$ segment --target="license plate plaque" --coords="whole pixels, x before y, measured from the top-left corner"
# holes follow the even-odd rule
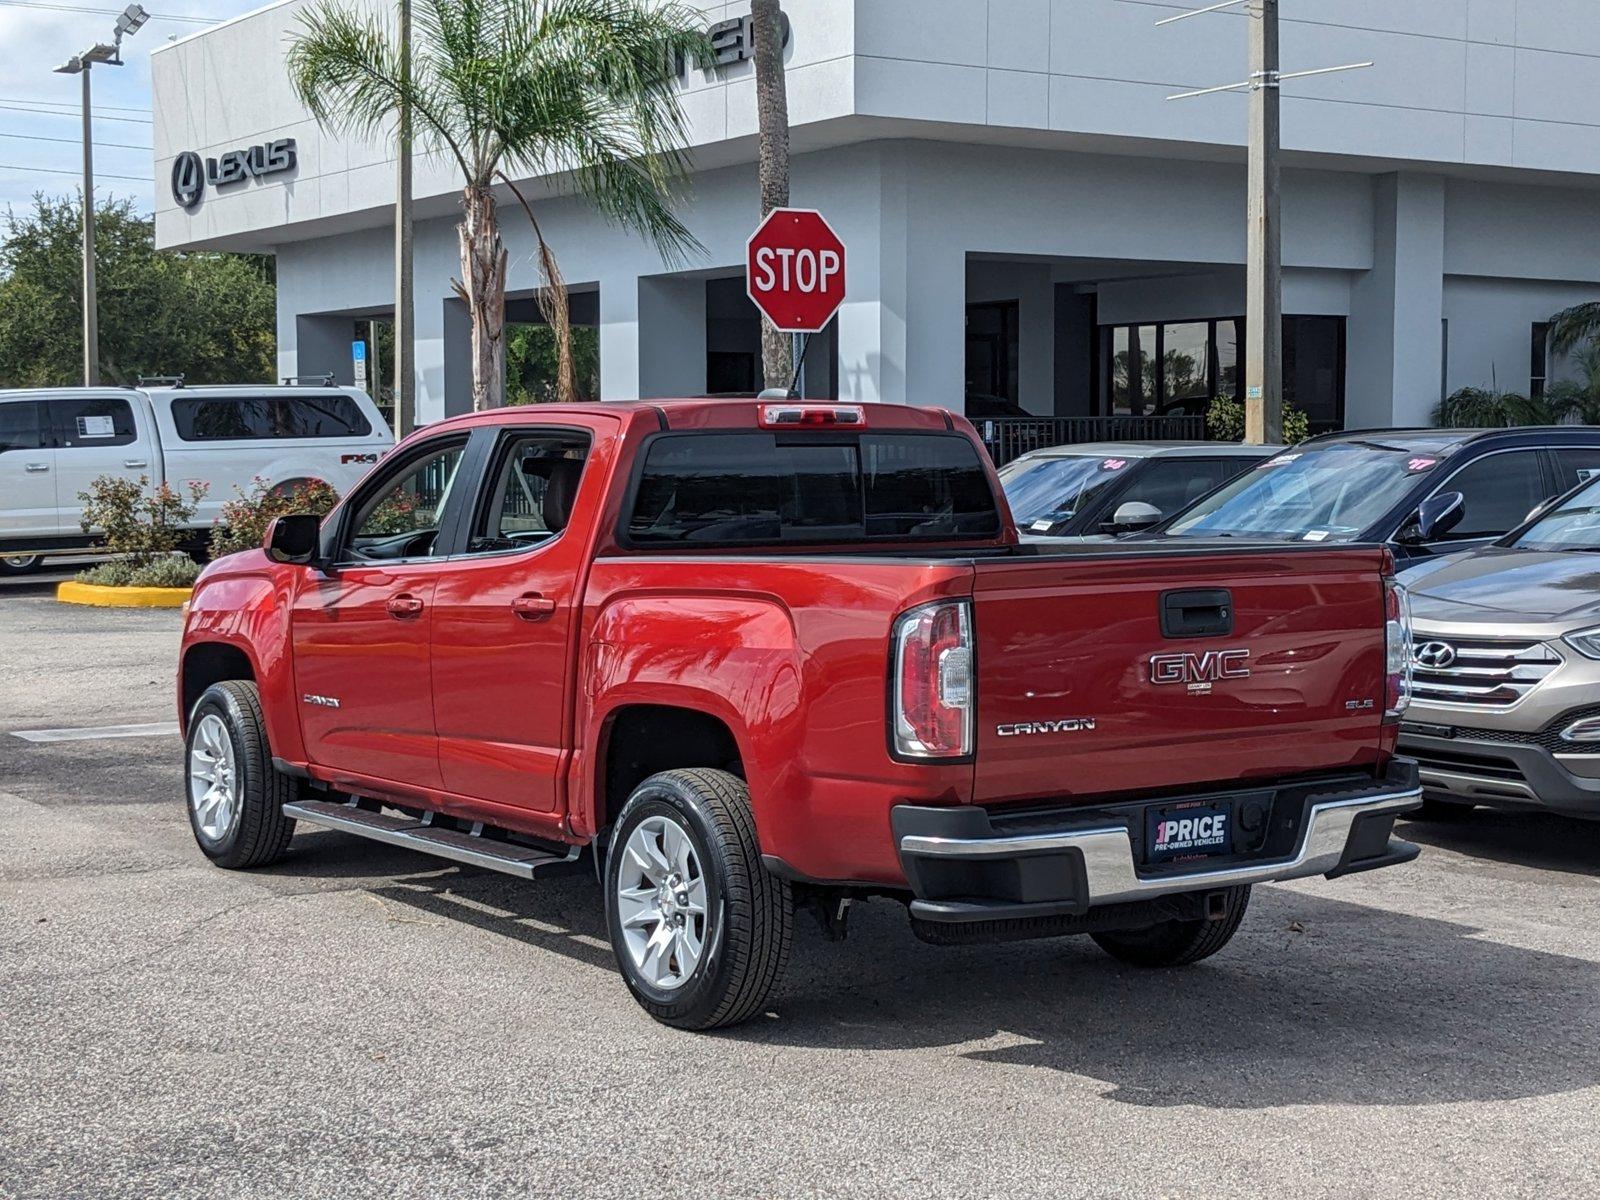
[[[1231,800],[1218,801],[1194,801],[1152,806],[1146,809],[1146,863],[1159,864],[1210,857],[1229,853],[1232,845],[1233,805]]]

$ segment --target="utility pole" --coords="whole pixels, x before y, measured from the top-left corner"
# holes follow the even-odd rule
[[[1172,101],[1237,91],[1249,92],[1248,153],[1246,346],[1243,367],[1246,443],[1277,444],[1283,437],[1282,326],[1282,261],[1280,179],[1280,82],[1371,67],[1372,61],[1283,73],[1280,60],[1279,0],[1219,0],[1208,5],[1156,21],[1157,26],[1244,6],[1249,28],[1249,79],[1167,96]]]
[[[82,108],[83,215],[82,222],[82,298],[83,381],[84,387],[97,387],[100,382],[99,362],[98,305],[95,244],[96,231],[93,171],[92,130],[91,63],[84,60],[81,72]]]
[[[55,69],[55,73],[81,75],[83,194],[82,243],[82,307],[83,385],[94,388],[100,384],[97,286],[96,277],[96,221],[93,174],[91,71],[95,64],[121,66],[120,48],[123,38],[136,32],[149,19],[146,11],[139,4],[130,4],[115,22],[113,44],[98,43]]]
[[[399,115],[395,231],[396,296],[395,301],[394,405],[397,439],[415,430],[416,406],[414,360],[415,330],[413,259],[412,162],[412,120],[409,101],[402,97]],[[411,25],[411,0],[399,0],[400,71],[403,84],[410,86]]]
[[[1250,80],[1248,152],[1248,233],[1246,339],[1244,373],[1245,397],[1245,442],[1256,444],[1279,444],[1283,435],[1282,338],[1282,266],[1280,172],[1280,67],[1279,0],[1257,0],[1257,8],[1250,12]]]

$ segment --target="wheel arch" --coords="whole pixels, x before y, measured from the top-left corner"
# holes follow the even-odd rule
[[[237,645],[214,641],[193,643],[184,650],[180,671],[180,721],[186,733],[188,721],[196,703],[208,688],[217,683],[232,680],[256,682],[258,677],[254,663],[248,653]]]
[[[595,753],[589,817],[595,830],[607,829],[638,785],[651,776],[672,769],[706,767],[728,771],[744,779],[746,759],[738,736],[729,721],[707,710],[682,703],[623,703],[607,713]]]

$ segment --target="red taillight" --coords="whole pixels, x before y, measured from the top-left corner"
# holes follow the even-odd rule
[[[787,404],[765,405],[760,411],[759,423],[762,428],[826,427],[848,427],[859,428],[865,426],[865,410],[858,406]]]
[[[1393,578],[1384,579],[1385,597],[1385,636],[1386,664],[1384,718],[1385,722],[1398,722],[1409,707],[1412,694],[1412,647],[1413,637],[1409,598],[1405,588]]]
[[[970,606],[965,600],[931,604],[908,612],[898,619],[894,631],[893,706],[893,747],[899,755],[918,759],[962,757],[972,751],[974,706]]]

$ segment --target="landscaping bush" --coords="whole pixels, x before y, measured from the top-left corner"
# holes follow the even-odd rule
[[[277,489],[260,476],[254,478],[248,492],[235,486],[236,497],[223,505],[219,519],[211,534],[210,551],[213,558],[262,546],[267,528],[276,517],[300,514],[323,516],[337,504],[339,496],[332,486],[321,480],[310,480],[292,489]]]
[[[150,560],[137,566],[125,559],[117,559],[83,570],[77,577],[79,582],[102,586],[183,588],[192,587],[197,578],[201,568],[186,555],[178,554]]]
[[[139,566],[174,553],[189,536],[186,528],[208,488],[204,483],[192,483],[187,487],[188,499],[165,483],[150,491],[147,477],[141,476],[137,481],[105,474],[91,481],[89,491],[78,493],[84,504],[81,526],[85,533],[102,530],[98,544],[132,566]]]
[[[1220,396],[1213,400],[1206,413],[1207,436],[1216,441],[1241,442],[1245,434],[1245,411],[1243,403],[1234,399]],[[1304,441],[1309,437],[1309,421],[1305,412],[1286,404],[1283,415],[1283,444],[1294,445]]]

